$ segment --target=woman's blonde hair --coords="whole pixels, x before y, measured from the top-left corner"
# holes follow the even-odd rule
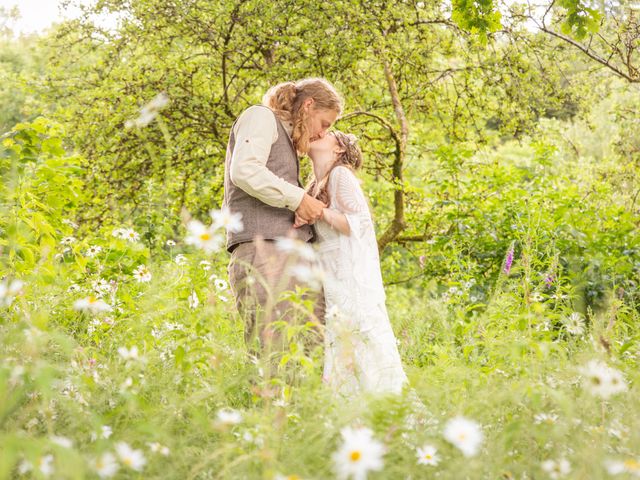
[[[325,175],[323,179],[313,178],[306,188],[307,193],[327,204],[331,203],[328,189],[328,181],[331,171],[338,166],[344,166],[354,171],[360,170],[363,161],[362,153],[358,145],[356,136],[352,134],[347,134],[337,130],[327,133],[334,135],[341,150],[336,160],[331,166]]]
[[[333,85],[323,78],[308,78],[295,82],[287,82],[281,83],[269,89],[263,98],[262,103],[273,110],[281,121],[293,123],[292,141],[297,151],[302,154],[307,153],[309,148],[310,136],[307,126],[307,114],[302,106],[306,99],[313,98],[315,102],[313,108],[316,110],[321,109],[335,111],[340,116],[343,106],[343,100]]]

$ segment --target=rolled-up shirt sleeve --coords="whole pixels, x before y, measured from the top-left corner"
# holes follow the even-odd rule
[[[295,211],[302,201],[305,191],[301,187],[292,184],[279,177],[269,170],[266,166],[272,144],[278,139],[278,131],[275,117],[268,108],[253,105],[242,113],[235,126],[235,145],[230,163],[230,179],[232,183],[250,195],[271,206]]]

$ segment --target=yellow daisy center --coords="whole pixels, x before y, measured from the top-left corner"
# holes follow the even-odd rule
[[[350,454],[350,459],[352,462],[356,462],[360,460],[361,456],[361,453],[358,451],[352,451]]]
[[[127,458],[123,459],[123,463],[127,465],[127,466],[131,466],[133,463],[133,459],[130,457],[125,457]]]
[[[430,460],[432,459],[432,455],[428,453],[426,454],[425,455],[425,459]]]
[[[204,241],[209,240],[211,237],[212,236],[208,233],[203,233],[200,235],[200,239]]]
[[[640,471],[640,462],[637,461],[632,459],[631,459],[624,461],[624,465],[627,470],[634,471]]]
[[[97,302],[97,298],[96,298],[92,296],[91,296],[88,298],[88,302],[91,303],[95,303]]]

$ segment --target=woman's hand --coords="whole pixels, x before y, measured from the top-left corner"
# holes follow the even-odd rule
[[[295,215],[294,228],[298,228],[308,223],[304,220],[296,213]]]

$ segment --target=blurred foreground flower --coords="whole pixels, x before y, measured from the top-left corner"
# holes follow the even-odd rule
[[[211,210],[210,214],[213,221],[212,225],[214,229],[223,228],[232,233],[239,233],[243,231],[242,213],[233,213],[226,207],[224,207],[220,210]]]
[[[637,477],[640,477],[640,459],[630,459],[624,460],[606,460],[604,463],[605,468],[610,475],[616,475],[626,473],[632,474]]]
[[[118,472],[119,466],[114,455],[108,452],[107,452],[92,461],[92,466],[100,478],[108,478],[112,477]]]
[[[551,478],[555,480],[565,476],[569,474],[571,470],[570,463],[565,459],[558,460],[547,460],[541,463],[542,468],[549,476]]]
[[[588,364],[580,369],[585,378],[584,383],[585,388],[592,394],[606,399],[618,393],[626,391],[627,387],[625,380],[621,372],[609,366],[604,362],[596,360],[590,360]]]
[[[0,283],[0,307],[8,307],[12,304],[14,299],[20,292],[25,283],[19,280],[6,280],[1,282]]]
[[[85,298],[78,300],[74,303],[74,309],[81,311],[87,311],[93,313],[107,312],[112,310],[112,307],[102,300],[97,298],[93,296],[90,296]]]
[[[345,479],[352,477],[356,480],[365,480],[369,471],[381,471],[384,465],[382,458],[385,452],[384,444],[373,438],[373,432],[368,428],[356,428],[346,427],[341,430],[343,442],[340,448],[333,454],[333,458],[338,478]]]
[[[458,416],[448,421],[444,430],[444,436],[446,440],[462,451],[463,455],[467,457],[475,456],[478,452],[483,439],[483,434],[478,423],[461,416]]]
[[[123,464],[132,469],[137,471],[141,471],[146,463],[146,460],[141,450],[135,450],[130,447],[126,442],[118,442],[115,446],[117,454]]]
[[[125,123],[125,128],[140,127],[145,127],[155,119],[161,109],[167,106],[169,102],[169,98],[167,94],[163,92],[161,92],[148,103],[141,108],[138,118],[127,120]]]
[[[220,425],[226,426],[231,425],[235,425],[239,424],[242,420],[242,415],[239,411],[229,408],[224,408],[219,410],[217,416],[217,420]]]
[[[186,243],[202,249],[208,253],[215,252],[221,248],[223,241],[222,236],[215,232],[215,228],[211,226],[207,228],[204,224],[197,220],[190,220],[187,224],[187,230],[188,234],[185,240]]]
[[[434,446],[430,445],[425,445],[417,449],[418,463],[424,465],[430,465],[435,466],[439,463],[440,459],[437,454],[437,450]]]

